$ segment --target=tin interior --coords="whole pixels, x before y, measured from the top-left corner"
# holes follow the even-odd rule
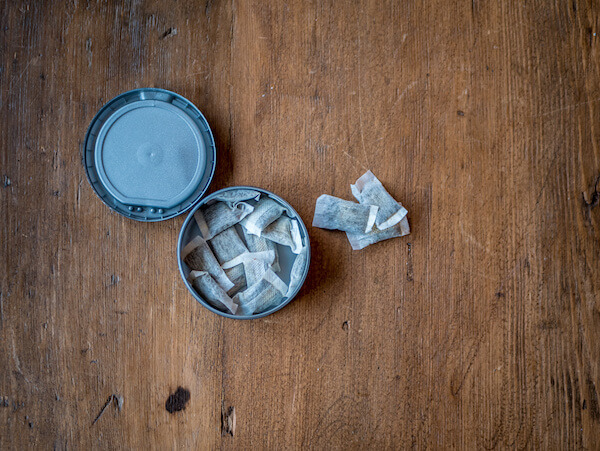
[[[192,295],[206,308],[222,316],[238,319],[254,319],[266,316],[284,307],[295,297],[303,284],[310,266],[310,243],[307,229],[301,218],[291,205],[278,196],[263,189],[247,186],[237,186],[220,190],[201,200],[190,213],[183,224],[179,238],[177,252],[177,256],[180,272],[186,286]],[[263,195],[269,196],[286,208],[289,217],[298,221],[303,246],[307,247],[307,261],[302,280],[297,287],[289,296],[285,297],[279,305],[263,313],[252,315],[235,315],[216,309],[206,302],[199,293],[195,290],[187,279],[191,269],[183,261],[181,254],[182,250],[189,241],[196,236],[201,235],[193,215],[196,210],[209,202],[220,193],[240,189],[249,189],[258,191]],[[276,274],[289,286],[291,269],[296,257],[288,246],[276,244],[279,255],[279,262],[281,270]],[[241,226],[237,223],[236,228],[243,237]],[[257,202],[251,199],[248,203],[253,205]]]

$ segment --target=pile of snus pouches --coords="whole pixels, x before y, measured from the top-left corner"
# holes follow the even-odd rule
[[[300,231],[298,222],[287,208],[272,198],[257,191],[248,189],[238,189],[224,192],[195,212],[194,217],[200,231],[183,249],[182,258],[191,270],[188,279],[204,300],[217,309],[239,315],[249,315],[261,313],[276,307],[295,290],[303,278],[307,261],[307,252]],[[295,257],[289,275],[289,286],[281,279],[278,246],[289,247]]]
[[[387,239],[404,236],[410,233],[406,209],[391,196],[371,171],[364,173],[351,188],[352,193],[359,203],[353,202],[327,195],[322,195],[317,199],[314,217],[312,225],[315,227],[345,231],[353,250],[362,249],[370,245]]]

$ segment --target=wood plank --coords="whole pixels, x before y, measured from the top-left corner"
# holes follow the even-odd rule
[[[596,2],[469,2],[432,0],[420,3],[382,2],[161,2],[5,2],[0,8],[0,360],[0,448],[329,448],[594,448],[600,441],[600,150],[599,12]],[[184,217],[153,224],[136,223],[108,211],[87,183],[80,153],[85,130],[98,108],[122,91],[145,86],[164,87],[188,97],[205,113],[217,140],[218,164],[211,190],[242,184],[261,186],[287,199],[310,226],[316,197],[324,192],[351,200],[349,185],[368,168],[408,207],[412,234],[353,252],[344,234],[309,227],[313,255],[308,279],[296,300],[273,316],[244,322],[219,318],[192,300],[178,274],[174,248]],[[180,385],[191,393],[185,409],[171,414],[165,408],[166,400]],[[222,431],[222,416],[235,408],[235,435]],[[119,411],[112,394],[124,399]]]

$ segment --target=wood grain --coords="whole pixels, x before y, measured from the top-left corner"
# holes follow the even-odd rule
[[[251,2],[210,0],[206,2],[3,2],[0,11],[0,448],[224,448],[228,449],[501,448],[596,448],[600,442],[600,40],[599,5],[593,0],[497,2],[431,0],[426,2]],[[289,200],[309,225],[317,196],[324,193],[351,199],[349,185],[369,167],[409,210],[412,235],[352,252],[344,234],[309,228],[313,253],[309,277],[297,299],[280,312],[261,320],[242,322],[220,318],[195,303],[181,282],[175,258],[176,239],[184,217],[156,224],[136,223],[112,213],[98,200],[86,180],[79,151],[87,126],[100,105],[127,89],[146,86],[164,87],[188,97],[205,113],[217,140],[219,166],[210,190],[241,184],[261,186]],[[186,409],[170,414],[164,404],[180,385],[191,393]]]

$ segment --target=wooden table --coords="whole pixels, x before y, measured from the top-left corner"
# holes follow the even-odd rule
[[[596,448],[600,442],[600,28],[600,6],[593,1],[275,2],[210,1],[206,2],[5,2],[0,8],[0,258],[0,448],[207,448],[274,449],[297,448]],[[244,322],[220,318],[194,301],[181,281],[174,255],[183,216],[159,223],[138,223],[113,213],[97,199],[86,179],[80,151],[86,128],[100,106],[123,91],[145,86],[168,88],[192,100],[208,118],[218,145],[218,166],[210,191],[243,183],[263,187],[290,201],[308,225],[313,253],[309,277],[296,301],[265,319]],[[349,185],[369,167],[408,209],[412,234],[353,252],[344,234],[310,227],[316,198],[323,192],[352,200]],[[164,408],[168,397],[180,386],[191,394],[185,409],[171,414]]]

